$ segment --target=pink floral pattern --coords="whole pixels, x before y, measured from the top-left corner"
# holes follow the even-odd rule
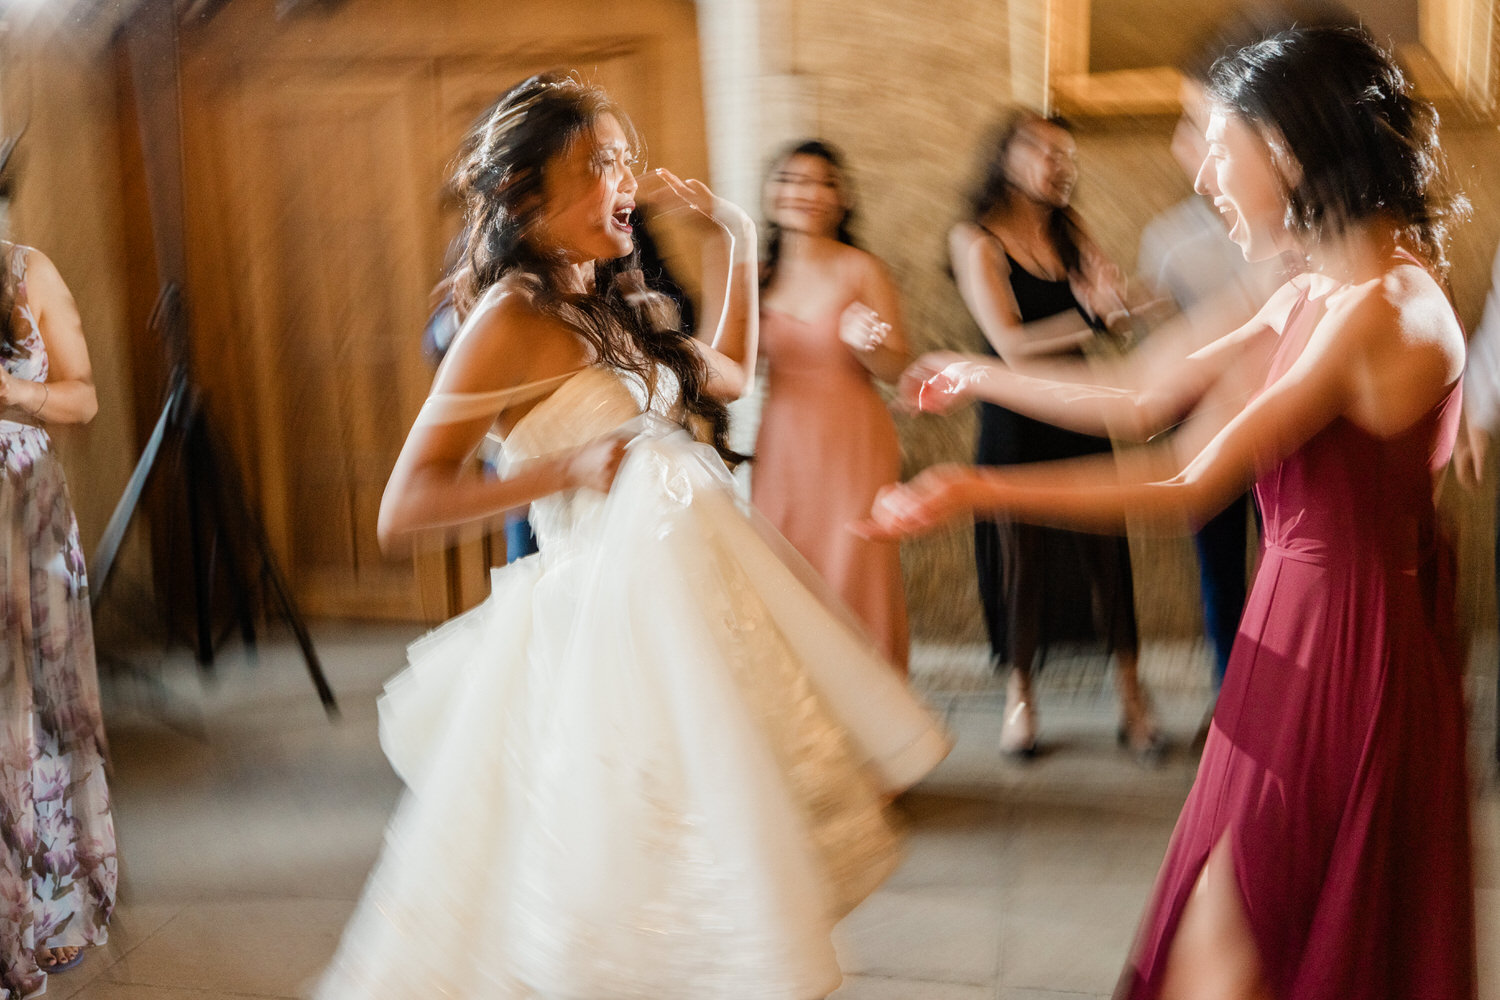
[[[43,428],[0,420],[0,526],[10,534],[0,556],[0,842],[0,999],[19,1000],[42,989],[46,979],[35,958],[39,948],[103,944],[118,885],[115,840],[104,766],[106,748],[99,699],[85,566],[61,465]],[[48,374],[45,348],[20,282],[17,315],[31,327],[17,356],[0,360],[14,377],[43,381]],[[24,248],[11,253],[14,274],[24,280]]]

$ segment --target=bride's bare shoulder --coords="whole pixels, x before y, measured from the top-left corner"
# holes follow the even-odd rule
[[[448,392],[473,392],[508,388],[557,376],[582,366],[587,360],[586,347],[574,328],[538,306],[533,290],[518,282],[501,282],[487,290],[466,317],[435,380],[435,387]]]

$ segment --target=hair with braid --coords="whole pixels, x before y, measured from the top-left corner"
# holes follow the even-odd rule
[[[503,279],[519,280],[537,309],[571,326],[589,345],[596,363],[638,376],[654,394],[662,367],[676,377],[689,424],[731,461],[740,458],[727,446],[728,412],[723,403],[707,394],[708,369],[667,299],[647,288],[635,252],[618,259],[596,261],[593,293],[573,293],[565,284],[566,261],[563,252],[537,238],[545,208],[545,174],[550,165],[580,142],[595,142],[594,127],[603,115],[615,116],[633,147],[639,141],[627,117],[603,90],[567,73],[553,72],[534,76],[516,85],[491,106],[465,138],[450,184],[465,208],[460,254],[445,280],[460,321],[468,315],[485,291]]]

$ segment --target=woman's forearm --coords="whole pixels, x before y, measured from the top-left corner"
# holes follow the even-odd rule
[[[417,539],[430,534],[446,535],[460,528],[490,529],[497,526],[506,513],[571,486],[567,456],[547,456],[526,462],[501,479],[486,478],[475,470],[467,470],[456,476],[435,466],[395,472],[382,498],[376,531],[382,548],[390,555],[408,549]]]
[[[1034,466],[1008,467],[1004,469],[975,468],[965,492],[966,505],[978,516],[1000,516],[1028,523],[1110,534],[1124,534],[1128,525],[1159,533],[1188,534],[1211,513],[1212,499],[1202,486],[1180,477],[1154,481],[1134,481],[1098,462],[1073,463],[1063,462]]]
[[[895,383],[911,362],[911,358],[908,352],[894,349],[883,343],[866,350],[856,350],[852,352],[857,360],[873,378],[888,383]]]
[[[8,382],[11,399],[4,408],[3,417],[8,419],[47,424],[84,424],[93,419],[98,410],[96,389],[91,382],[73,379],[40,382],[11,378]]]
[[[1008,358],[1018,361],[1026,361],[1073,353],[1084,348],[1094,340],[1095,334],[1091,328],[1084,328],[1048,336],[1039,335],[1040,331],[1028,331],[1028,336],[1013,346],[1007,353]]]
[[[998,356],[1009,363],[1076,351],[1090,343],[1095,335],[1077,312],[1070,310],[1053,316],[1023,324],[1005,325],[999,323],[981,324],[985,337]],[[977,317],[984,314],[970,310]]]
[[[1110,386],[1056,381],[1018,373],[1000,364],[976,359],[967,363],[960,387],[964,395],[993,403],[1067,430],[1125,441],[1145,441],[1170,425],[1171,418],[1137,392]]]
[[[753,380],[758,342],[758,304],[759,282],[755,231],[747,222],[740,226],[723,225],[723,240],[706,240],[703,252],[703,316],[696,337],[714,349],[716,396],[737,397],[749,391]]]

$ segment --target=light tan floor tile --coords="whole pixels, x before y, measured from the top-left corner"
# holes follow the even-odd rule
[[[74,1000],[250,1000],[254,994],[179,989],[154,986],[124,984],[105,981],[97,981],[74,995]],[[52,997],[50,988],[46,996]]]
[[[1091,885],[1072,883],[1021,885],[1007,893],[1002,905],[1003,917],[999,979],[1005,987],[1093,993],[1111,993],[1125,962],[1134,936],[1135,925],[1152,885],[1148,882],[1118,884],[1098,883]]]
[[[1490,783],[1488,791],[1475,805],[1473,832],[1475,848],[1475,876],[1477,885],[1484,888],[1500,889],[1500,778]]]
[[[329,958],[377,850],[399,787],[378,747],[374,704],[382,682],[404,663],[404,646],[416,629],[318,628],[319,649],[345,710],[337,723],[323,717],[293,645],[278,638],[265,642],[253,669],[245,655],[226,655],[208,686],[186,653],[165,668],[175,730],[118,705],[107,714],[115,759],[114,790],[122,856],[122,900],[110,943],[73,972],[54,978],[48,1000],[209,1000],[301,996]],[[1142,770],[1113,746],[1116,706],[1107,686],[1057,672],[1041,683],[1045,755],[1030,766],[1006,761],[995,751],[1004,697],[970,650],[971,679],[940,683],[932,702],[946,712],[959,743],[952,757],[902,804],[910,826],[906,859],[884,888],[839,926],[838,951],[848,978],[835,1000],[1095,1000],[1113,989],[1196,763],[1181,750],[1160,769]],[[1476,807],[1475,836],[1479,895],[1481,1000],[1500,1000],[1500,794],[1492,780]],[[1156,702],[1170,733],[1185,742],[1202,712],[1202,692],[1163,685]],[[1476,756],[1490,748],[1493,734],[1476,731]],[[1171,653],[1186,664],[1194,652]]]
[[[840,964],[845,973],[978,985],[994,983],[998,955],[1000,920],[995,895],[979,892],[922,890],[906,892],[882,891],[875,894],[843,921],[835,938]]]
[[[1479,1000],[1500,1000],[1500,888],[1479,889],[1476,895],[1479,980]]]
[[[92,984],[107,978],[107,972],[113,965],[157,931],[181,910],[181,905],[148,905],[131,906],[118,904],[109,925],[109,939],[103,946],[89,949],[82,964],[65,974],[49,977],[45,995],[51,1000],[64,1000],[85,995]]]
[[[209,991],[228,991],[280,997],[295,997],[320,972],[335,947],[353,904],[341,900],[269,899],[186,906],[157,932],[110,968],[105,976],[112,982]]]
[[[1009,845],[1007,829],[1012,819],[1002,805],[983,799],[917,791],[902,799],[900,811],[907,824],[902,864],[887,882],[885,889],[905,891],[957,887],[974,889],[1002,885],[1013,866],[1007,856]]]
[[[846,976],[844,985],[830,996],[828,1000],[994,1000],[993,987],[865,976]]]

